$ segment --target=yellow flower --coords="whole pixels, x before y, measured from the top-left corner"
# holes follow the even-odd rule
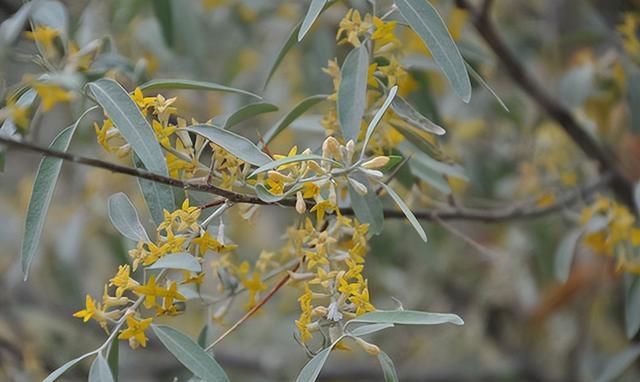
[[[304,294],[300,296],[298,300],[300,305],[301,313],[300,318],[295,321],[297,327],[300,334],[300,339],[303,341],[307,341],[312,338],[312,334],[309,330],[309,324],[311,323],[312,313],[313,308],[311,302],[312,296],[312,292],[305,283],[305,290]]]
[[[116,319],[120,313],[116,312],[106,312],[90,295],[86,295],[85,304],[85,309],[83,309],[74,313],[73,316],[79,318],[83,319],[83,322],[86,322],[93,318],[93,319],[97,321],[101,327],[105,330],[107,330],[107,319]]]
[[[135,349],[139,346],[146,347],[147,339],[144,332],[152,323],[152,318],[149,318],[141,320],[137,320],[131,315],[126,317],[128,328],[124,330],[119,334],[118,339],[129,340],[129,344],[132,349]]]
[[[338,43],[350,42],[355,47],[361,46],[360,37],[369,32],[373,25],[370,14],[365,16],[363,21],[358,10],[350,9],[345,16],[340,22],[336,37]]]
[[[377,17],[373,17],[373,22],[375,29],[371,36],[371,40],[376,41],[376,50],[383,48],[388,45],[397,45],[399,42],[397,38],[394,34],[394,30],[396,25],[396,21],[392,21],[386,22],[381,19]]]
[[[38,94],[40,98],[42,103],[43,111],[46,112],[50,110],[54,106],[58,103],[67,102],[73,99],[73,93],[56,84],[48,83],[37,82],[32,85],[34,89]]]
[[[397,84],[404,80],[408,75],[406,71],[404,70],[395,56],[390,56],[389,64],[385,66],[381,66],[378,68],[379,72],[386,76],[389,88],[390,87]]]
[[[155,98],[153,97],[144,97],[142,90],[138,87],[136,87],[131,97],[141,110],[146,113],[146,109],[154,103]]]
[[[331,201],[327,200],[323,200],[318,202],[311,208],[310,212],[316,212],[316,219],[318,223],[324,221],[325,213],[327,212],[331,213],[332,212],[340,212],[336,207]]]
[[[156,297],[170,298],[172,303],[173,299],[181,301],[187,300],[184,296],[177,291],[175,281],[170,284],[169,288],[164,288],[157,285],[155,276],[151,276],[146,284],[133,288],[133,291],[140,296],[145,296],[144,306],[149,309],[156,306]]]
[[[199,237],[195,238],[191,241],[192,246],[197,244],[198,248],[198,253],[202,256],[209,250],[222,254],[230,252],[236,249],[238,245],[228,244],[224,244],[213,238],[209,233],[205,231]]]
[[[13,98],[8,98],[6,104],[5,109],[8,113],[9,117],[17,127],[24,130],[29,126],[29,106],[21,106],[17,104]]]
[[[116,297],[121,297],[125,291],[130,290],[140,285],[139,283],[130,277],[130,265],[120,265],[117,273],[111,280],[110,278],[109,286],[116,286]]]
[[[116,296],[116,297],[109,296],[108,292],[108,288],[106,284],[104,287],[103,296],[103,305],[105,310],[109,309],[113,307],[117,307],[125,305],[126,305],[131,301],[127,298],[125,297],[120,297]]]
[[[24,32],[27,38],[34,41],[43,47],[45,55],[49,57],[56,55],[55,39],[60,35],[59,31],[55,29],[48,26],[41,25],[37,25],[33,31]]]
[[[176,126],[170,124],[164,125],[156,120],[152,120],[152,128],[157,139],[160,144],[165,147],[170,147],[170,142],[169,137],[176,132]]]
[[[262,281],[260,272],[254,271],[251,278],[246,278],[242,280],[242,283],[247,290],[249,295],[248,297],[248,301],[246,305],[247,309],[253,307],[256,303],[256,298],[259,293],[267,289],[266,285]]]
[[[640,55],[640,41],[638,38],[638,32],[640,28],[640,14],[628,12],[624,14],[624,18],[623,23],[619,25],[617,29],[621,34],[623,38],[623,45],[625,50],[632,56],[638,58]]]

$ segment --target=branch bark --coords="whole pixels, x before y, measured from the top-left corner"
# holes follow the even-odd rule
[[[444,220],[462,220],[489,223],[498,223],[517,220],[532,219],[560,211],[574,203],[587,197],[611,182],[613,178],[612,173],[604,173],[601,177],[594,181],[561,194],[556,197],[556,202],[547,206],[539,206],[534,202],[519,204],[491,210],[461,207],[415,211],[414,214],[418,219],[431,221]],[[296,199],[287,198],[275,203],[268,203],[255,196],[235,192],[220,188],[214,185],[191,182],[160,175],[143,170],[51,149],[5,137],[0,136],[0,143],[14,149],[30,152],[40,153],[46,157],[52,157],[75,163],[148,180],[172,186],[216,195],[235,203],[243,203],[263,205],[277,205],[289,207],[295,207]],[[402,211],[391,209],[384,209],[384,218],[406,218]],[[341,208],[341,213],[345,215],[354,215],[353,208]],[[310,202],[308,206],[312,207],[314,203]],[[219,204],[217,199],[213,204]]]
[[[588,157],[597,162],[601,173],[610,172],[612,176],[610,186],[615,196],[631,210],[638,214],[633,197],[633,184],[620,170],[616,158],[599,144],[580,124],[569,110],[545,91],[540,85],[527,71],[523,65],[500,36],[490,18],[490,6],[492,1],[486,1],[480,11],[470,4],[469,0],[455,0],[458,6],[469,11],[472,17],[474,25],[477,31],[497,57],[513,81],[523,90],[553,119],[558,123],[575,143]]]

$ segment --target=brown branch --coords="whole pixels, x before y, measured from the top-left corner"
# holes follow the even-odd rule
[[[290,275],[292,272],[296,272],[304,260],[304,257],[301,261],[295,264],[286,275],[283,276],[264,297],[249,310],[235,323],[226,331],[221,335],[204,350],[206,351],[210,351],[221,341],[240,326],[243,323],[247,320],[254,314],[272,298],[276,293],[279,290],[288,282],[291,277]]]
[[[598,163],[601,173],[610,172],[612,176],[610,186],[616,197],[633,211],[637,212],[633,197],[633,184],[623,174],[618,167],[617,160],[592,137],[574,117],[572,113],[543,89],[539,84],[528,72],[516,56],[501,38],[490,19],[488,10],[491,3],[489,0],[485,2],[486,7],[479,11],[466,0],[455,0],[458,6],[469,11],[472,16],[475,28],[497,57],[514,82],[520,87],[553,119],[558,123],[581,150],[589,157]]]
[[[535,203],[520,204],[492,210],[459,207],[448,209],[437,209],[417,211],[413,214],[419,219],[432,221],[437,219],[444,220],[459,220],[476,221],[488,223],[498,223],[508,221],[537,218],[559,211],[576,202],[587,197],[612,181],[612,174],[606,173],[595,181],[559,195],[555,204],[539,208]],[[116,173],[123,174],[189,190],[193,190],[216,195],[235,203],[244,203],[264,205],[278,205],[290,207],[294,207],[297,200],[289,198],[282,199],[276,203],[268,203],[255,196],[230,191],[211,185],[191,182],[160,175],[146,171],[100,160],[76,155],[43,147],[26,142],[20,142],[13,139],[0,136],[0,144],[4,144],[14,149],[39,153],[47,157],[52,157],[96,168],[100,168]],[[384,209],[385,218],[406,218],[400,210]],[[345,215],[354,215],[353,208],[341,208],[341,213]],[[313,206],[311,201],[309,206]]]

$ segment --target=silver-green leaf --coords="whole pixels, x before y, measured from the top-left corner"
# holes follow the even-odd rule
[[[124,236],[134,241],[139,241],[150,242],[149,238],[139,219],[138,214],[135,207],[125,193],[120,192],[112,195],[108,200],[108,215],[114,227]]]
[[[636,345],[629,348],[611,358],[604,369],[595,381],[597,382],[608,382],[613,381],[621,375],[640,355],[640,346]]]
[[[58,158],[46,157],[41,161],[36,174],[32,193],[26,215],[25,227],[25,231],[21,249],[21,264],[25,282],[28,277],[29,269],[37,250],[47,212],[51,201],[62,165],[63,160]],[[74,124],[66,128],[55,137],[49,148],[58,151],[67,151],[74,133],[82,119],[91,111],[96,108],[90,108],[82,114]]]
[[[398,90],[398,85],[392,87],[389,91],[386,99],[381,107],[376,113],[370,122],[367,128],[363,145],[360,157],[361,159],[364,157],[368,143],[375,129],[384,115],[390,105],[394,99],[396,95]]]
[[[404,325],[435,325],[449,323],[457,325],[463,325],[464,322],[458,315],[446,313],[432,313],[408,310],[395,310],[391,311],[379,310],[372,312],[366,313],[351,320],[348,322],[373,323],[388,323]]]
[[[396,115],[402,120],[419,129],[426,132],[438,135],[443,135],[447,132],[442,127],[436,124],[413,108],[404,98],[398,96],[392,102],[391,106]]]
[[[309,8],[303,20],[300,28],[298,32],[297,38],[298,42],[302,41],[302,40],[309,30],[315,21],[319,16],[322,12],[325,6],[328,2],[328,0],[312,0],[310,4]]]
[[[554,275],[557,280],[563,283],[567,281],[569,277],[572,263],[581,237],[584,232],[580,229],[574,229],[563,237],[556,251],[554,261]]]
[[[152,129],[138,107],[128,94],[118,83],[113,80],[107,78],[98,80],[87,85],[103,109],[138,156],[148,171],[167,176],[168,172],[164,155]]]
[[[348,330],[348,334],[353,336],[358,337],[370,334],[389,328],[394,327],[394,323],[376,323],[370,324],[360,326],[354,329]]]
[[[257,115],[278,111],[278,107],[272,104],[264,102],[258,102],[249,104],[229,114],[217,117],[213,119],[212,123],[225,129],[227,129]]]
[[[90,368],[88,380],[90,382],[115,382],[109,366],[106,359],[99,352]]]
[[[306,364],[297,377],[296,382],[313,382],[316,380],[320,373],[329,356],[333,346],[330,346],[321,351],[317,354]]]
[[[393,361],[391,359],[385,352],[381,351],[378,355],[378,359],[384,374],[385,382],[399,382],[398,378]]]
[[[369,232],[370,232],[376,235],[382,232],[384,223],[384,216],[382,203],[375,190],[370,184],[366,176],[356,173],[349,175],[360,183],[366,186],[368,192],[364,195],[359,194],[350,183],[348,185],[349,195],[354,212],[356,216],[361,223],[369,224]]]
[[[202,272],[202,267],[200,263],[197,258],[192,255],[188,253],[175,253],[171,254],[168,254],[162,257],[146,269],[176,269],[188,271],[193,272]]]
[[[275,73],[280,64],[290,49],[295,45],[297,41],[297,37],[301,27],[303,21],[299,21],[295,26],[290,33],[287,39],[283,45],[280,49],[270,69],[262,89],[266,89],[271,79]]]
[[[95,354],[96,350],[91,352],[87,353],[67,362],[47,376],[42,382],[53,382],[57,380],[61,375],[69,369],[74,366],[81,361]]]
[[[402,16],[428,47],[432,54],[435,61],[441,69],[456,93],[464,102],[469,102],[471,95],[471,85],[464,61],[443,20],[434,7],[427,0],[395,0],[395,3]]]
[[[261,166],[273,161],[270,157],[263,152],[254,144],[246,138],[229,131],[211,125],[202,124],[198,125],[193,125],[187,128],[187,130],[200,135],[217,145],[221,147],[233,155],[246,162],[257,166]]]
[[[390,187],[383,182],[379,182],[380,185],[383,186],[386,191],[392,198],[400,208],[421,238],[425,242],[427,241],[427,237],[424,230],[416,218],[411,210],[404,202],[400,196]]]
[[[337,112],[343,135],[346,141],[351,140],[356,141],[360,132],[362,120],[366,105],[366,96],[368,72],[369,60],[369,55],[366,47],[363,45],[352,50],[346,57],[341,70],[341,79],[337,95]]]
[[[142,91],[161,89],[174,89],[197,90],[222,92],[233,93],[251,96],[255,98],[262,99],[262,97],[256,94],[244,90],[226,86],[215,83],[202,81],[179,79],[154,79],[139,86]]]
[[[628,273],[624,275],[625,297],[625,326],[627,338],[632,339],[637,334],[640,329],[640,277]]]
[[[151,325],[154,333],[167,349],[188,369],[196,376],[208,382],[228,382],[229,378],[219,364],[192,339],[178,331],[170,327],[161,325]]]
[[[308,97],[299,102],[293,109],[266,132],[262,139],[261,145],[267,145],[279,134],[300,116],[310,108],[318,103],[327,99],[327,95],[321,94],[323,95],[316,95]]]

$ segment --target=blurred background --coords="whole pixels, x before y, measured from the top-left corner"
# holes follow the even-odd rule
[[[614,272],[613,262],[579,247],[569,281],[560,284],[554,277],[554,258],[559,242],[575,224],[583,202],[558,212],[534,219],[495,223],[469,222],[423,222],[430,240],[425,245],[404,220],[387,220],[382,235],[373,238],[365,272],[375,307],[392,309],[400,300],[405,308],[458,314],[465,319],[465,326],[401,327],[375,334],[371,339],[392,357],[402,381],[594,381],[612,356],[630,346],[625,334],[623,274]],[[129,89],[153,77],[207,80],[255,92],[280,109],[242,123],[235,130],[254,140],[305,96],[332,93],[331,78],[322,70],[333,57],[343,58],[348,48],[335,44],[336,27],[350,6],[367,10],[365,1],[344,1],[325,12],[304,41],[292,48],[264,92],[263,84],[282,44],[308,7],[308,1],[245,0],[159,1],[143,0],[63,1],[67,14],[50,15],[66,25],[68,37],[80,47],[108,35],[108,49],[92,67],[96,75],[117,71],[117,78]],[[37,259],[28,282],[22,282],[19,255],[25,215],[39,156],[9,150],[0,180],[0,381],[38,381],[61,364],[101,344],[106,334],[94,323],[85,324],[71,315],[82,307],[86,292],[100,297],[102,287],[120,263],[129,262],[127,251],[134,245],[115,231],[105,214],[107,196],[123,190],[142,211],[143,202],[134,179],[91,168],[65,164],[47,218]],[[469,19],[455,9],[453,0],[432,1],[454,33],[463,55],[501,97],[510,111],[505,111],[487,90],[475,83],[471,103],[463,104],[451,91],[441,74],[425,63],[417,38],[400,26],[396,33],[409,52],[403,65],[409,70],[412,88],[407,95],[414,105],[448,131],[440,140],[443,152],[462,166],[470,181],[449,184],[458,204],[491,210],[556,195],[596,176],[595,168],[554,122],[513,83],[477,35]],[[640,126],[627,102],[638,56],[638,2],[617,0],[495,0],[491,15],[501,36],[542,86],[569,108],[590,133],[619,157],[632,180],[640,173]],[[285,287],[262,311],[216,348],[215,356],[234,381],[291,381],[307,360],[293,336],[298,311],[298,289]],[[277,250],[282,244],[282,234],[294,214],[279,207],[262,207],[251,226],[239,219],[236,206],[229,215],[230,235],[242,257],[254,262],[261,250]],[[153,337],[147,348],[133,351],[123,342],[120,346],[121,381],[185,381],[189,375]],[[202,121],[236,110],[248,102],[241,95],[169,90],[163,95],[174,96],[182,117]],[[359,352],[334,352],[321,376],[324,381],[375,381],[384,379],[375,359]],[[323,107],[312,108],[269,147],[272,152],[283,153],[293,146],[317,148],[326,134],[321,124]],[[45,146],[90,103],[78,97],[74,102],[61,104],[34,118],[27,139]],[[3,94],[42,69],[25,58],[36,53],[33,42],[22,36],[3,62],[0,85]],[[193,302],[182,316],[165,318],[165,322],[196,337],[205,322],[206,309]],[[92,125],[82,124],[69,151],[118,162],[98,147]],[[449,202],[449,197],[426,183],[405,197],[415,209]],[[20,1],[0,0],[0,23],[20,9]],[[243,313],[241,302],[210,335],[214,338]],[[63,376],[62,381],[86,380],[89,363],[82,364]],[[632,366],[620,380],[639,380],[640,368]],[[389,9],[391,1],[377,1],[379,10]]]

